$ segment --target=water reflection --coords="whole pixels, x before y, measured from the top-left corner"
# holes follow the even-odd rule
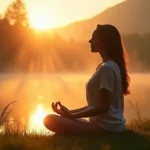
[[[44,127],[43,122],[44,117],[49,113],[45,111],[47,110],[44,110],[43,105],[44,104],[39,104],[38,103],[36,112],[30,114],[29,124],[29,128],[28,132],[36,132],[38,134],[45,134],[49,131]]]

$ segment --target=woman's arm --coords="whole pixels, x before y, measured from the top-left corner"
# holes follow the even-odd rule
[[[103,113],[106,112],[106,108],[102,107],[90,107],[87,109],[76,113],[72,113],[71,118],[82,118],[95,116],[101,114],[99,113]]]
[[[64,110],[66,110],[70,112],[71,113],[76,113],[87,109],[89,107],[87,106],[86,106],[76,109],[71,110],[66,107],[67,106],[62,105],[60,101],[58,102],[56,102],[55,107],[56,107],[56,109],[58,104],[60,108],[64,108]],[[54,108],[54,104],[53,107],[51,108]]]
[[[87,107],[89,106],[84,106],[86,107],[82,107],[77,109],[70,110],[71,113],[75,113],[83,111],[89,108]]]
[[[103,87],[100,91],[100,96],[102,100],[102,104],[98,106],[97,104],[97,106],[89,107],[86,109],[82,111],[74,113],[72,113],[71,118],[79,118],[90,117],[98,115],[102,113],[108,112],[110,104],[110,100],[112,95],[112,93],[104,88]]]

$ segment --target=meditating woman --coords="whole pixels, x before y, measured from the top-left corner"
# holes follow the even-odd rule
[[[88,41],[91,45],[91,52],[96,52],[100,54],[102,61],[97,67],[95,72],[91,77],[86,85],[86,98],[88,106],[73,110],[70,110],[61,104],[61,102],[52,103],[52,107],[53,111],[60,115],[51,114],[46,116],[43,121],[46,128],[60,135],[78,135],[99,134],[111,132],[122,132],[126,130],[126,121],[123,114],[124,112],[124,96],[130,94],[129,88],[129,84],[130,78],[129,79],[126,63],[125,49],[124,49],[120,34],[119,32],[114,26],[106,24],[107,25],[97,25],[97,27],[93,33],[92,38]],[[85,120],[86,117],[88,117],[89,121]]]

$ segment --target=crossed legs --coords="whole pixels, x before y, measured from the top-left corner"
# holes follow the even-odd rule
[[[103,129],[102,129],[94,124],[91,123],[83,119],[70,119],[62,116],[54,115],[48,115],[44,118],[43,122],[46,128],[56,133],[56,134],[63,135],[92,135],[90,134],[94,135],[101,134],[107,132]]]

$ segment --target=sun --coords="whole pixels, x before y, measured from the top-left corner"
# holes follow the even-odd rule
[[[40,16],[36,16],[32,18],[30,22],[32,27],[36,29],[42,30],[43,29],[48,29],[52,27],[52,23],[47,16],[42,15]]]
[[[40,30],[45,30],[50,28],[54,28],[56,25],[55,20],[54,20],[52,15],[48,15],[51,14],[47,11],[42,9],[43,10],[37,10],[29,14],[29,18],[30,26],[35,29]]]

